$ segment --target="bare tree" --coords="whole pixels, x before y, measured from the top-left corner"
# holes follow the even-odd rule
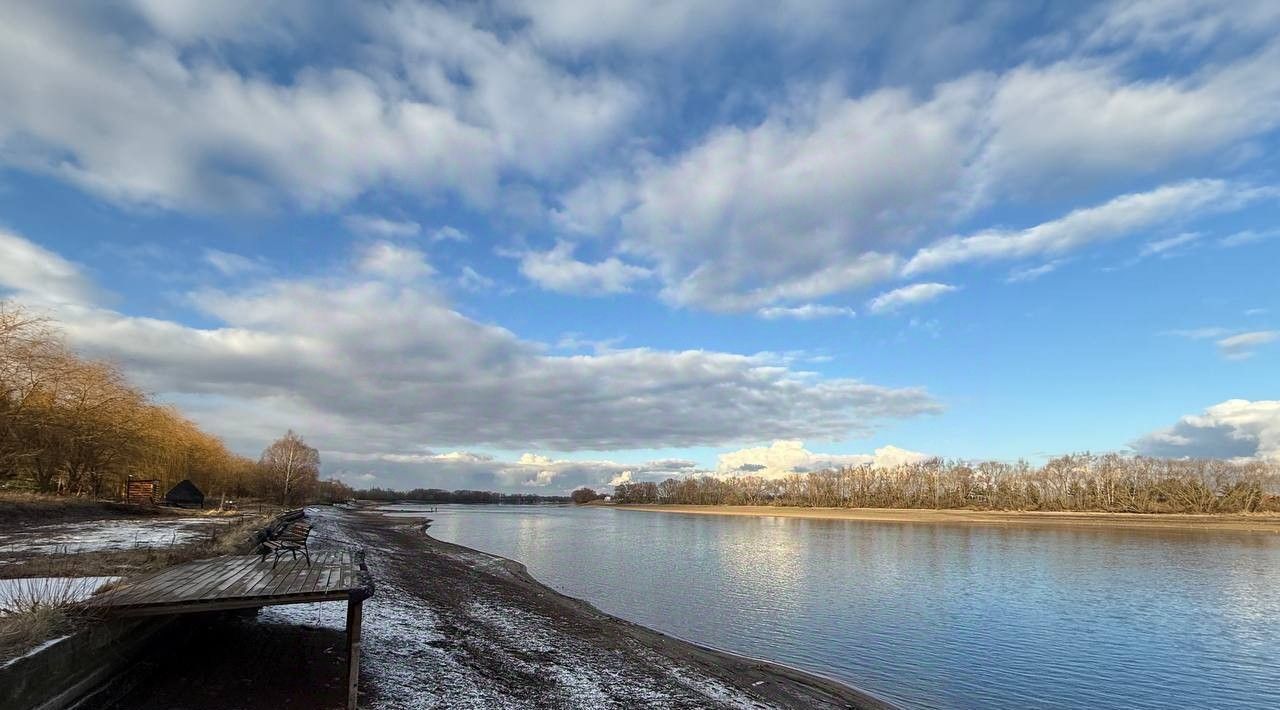
[[[271,484],[281,492],[281,499],[284,506],[289,504],[291,495],[301,495],[318,482],[320,462],[318,450],[306,444],[302,437],[290,429],[284,436],[274,442],[263,452],[259,463]]]

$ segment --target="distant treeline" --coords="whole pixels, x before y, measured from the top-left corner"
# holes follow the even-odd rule
[[[1077,454],[1055,458],[1038,467],[1027,463],[984,462],[979,464],[935,459],[885,468],[863,466],[791,475],[775,479],[747,476],[720,478],[708,476],[622,484],[615,487],[614,502],[719,505],[773,505],[777,506],[1082,511],[1149,513],[1227,513],[1280,511],[1280,462],[1235,463],[1221,460],[1177,460],[1137,456]]]
[[[380,488],[355,490],[354,496],[359,499],[389,502],[416,502],[438,504],[454,503],[459,504],[521,504],[566,503],[570,502],[569,496],[546,496],[530,494],[512,494],[472,490],[415,489],[403,491]]]
[[[292,431],[267,448],[259,462],[233,453],[218,438],[203,431],[171,407],[157,403],[128,381],[114,364],[85,358],[68,349],[54,323],[8,302],[0,301],[0,489],[101,498],[119,498],[128,477],[159,480],[163,489],[190,478],[209,498],[256,496],[289,505],[316,499],[346,500],[352,490],[338,481],[319,481],[319,455]]]

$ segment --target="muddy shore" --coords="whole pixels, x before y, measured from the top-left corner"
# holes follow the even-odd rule
[[[843,684],[782,666],[704,648],[602,613],[586,602],[565,596],[537,582],[517,563],[425,536],[412,519],[387,517],[372,512],[312,508],[310,514],[317,546],[358,545],[365,548],[378,593],[365,604],[364,647],[361,674],[361,708],[882,708],[890,706]],[[93,703],[92,708],[304,708],[341,707],[343,603],[268,607],[255,616],[221,616],[185,623],[184,632]]]
[[[904,523],[978,524],[983,525],[1169,529],[1265,532],[1280,533],[1280,514],[1143,514],[1088,512],[1046,512],[912,509],[840,508],[812,508],[769,506],[683,505],[627,504],[612,506],[618,510],[710,515],[760,516]]]

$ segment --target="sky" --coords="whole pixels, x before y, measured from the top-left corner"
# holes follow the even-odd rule
[[[892,463],[920,456],[1037,461],[1075,451],[1242,458],[1280,458],[1280,4],[1270,0],[1107,2],[829,2],[496,0],[476,3],[136,0],[130,2],[0,3],[0,295],[58,320],[77,351],[118,362],[135,382],[250,457],[290,427],[320,449],[325,472],[358,486],[471,488],[559,494],[576,487],[708,472],[777,475],[849,463]]]

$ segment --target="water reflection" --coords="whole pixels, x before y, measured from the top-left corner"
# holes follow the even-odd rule
[[[520,560],[541,580],[616,615],[707,644],[805,667],[851,682],[912,707],[1160,708],[1165,707],[1280,708],[1280,536],[1250,533],[1007,527],[659,514],[591,508],[441,507],[431,532],[440,538]]]

